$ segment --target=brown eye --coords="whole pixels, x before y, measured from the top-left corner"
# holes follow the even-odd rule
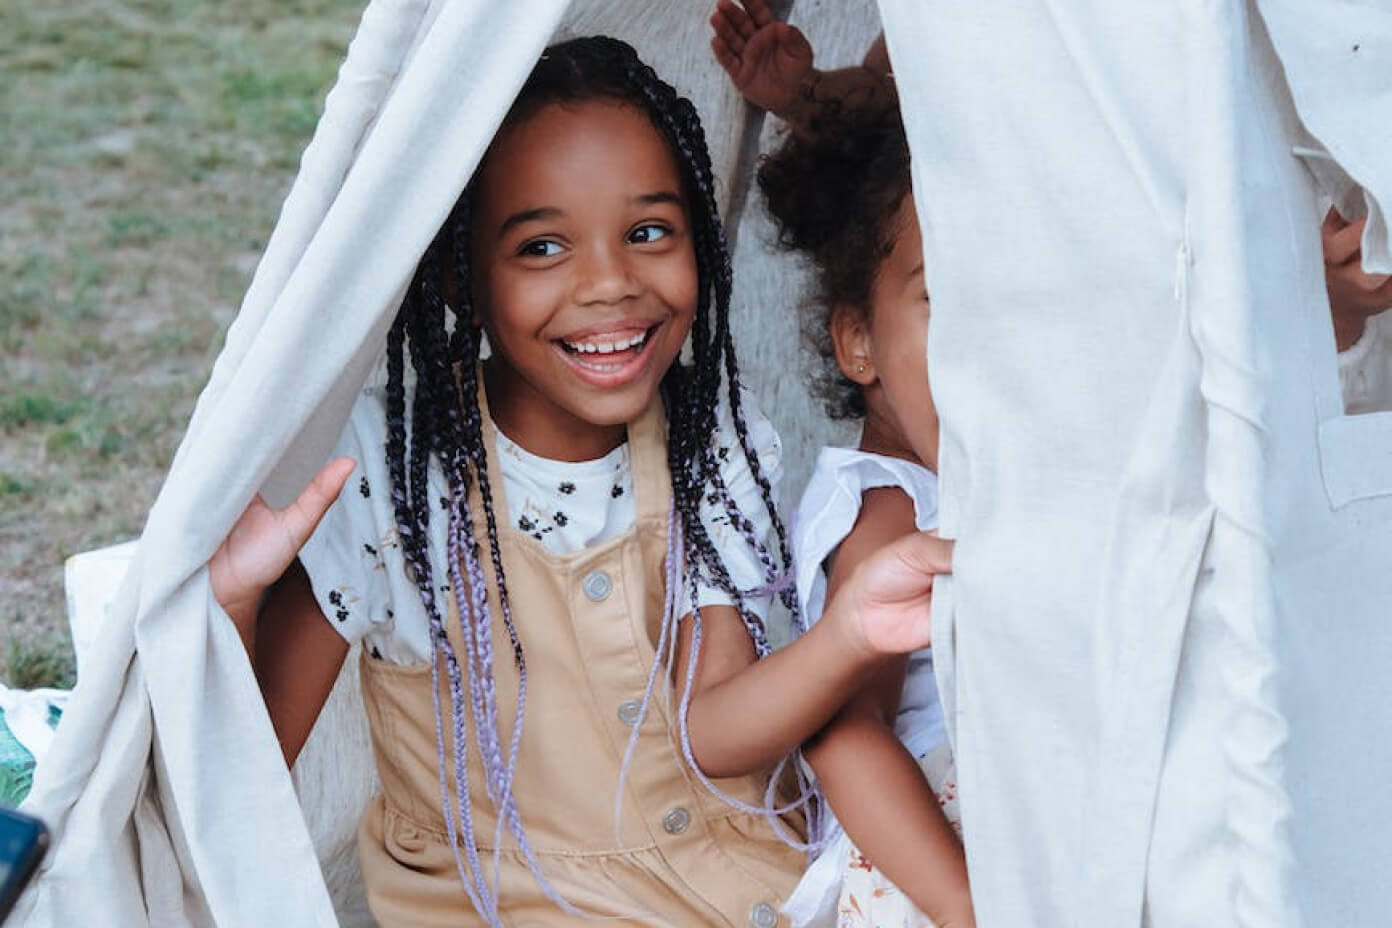
[[[673,230],[664,225],[653,223],[649,223],[637,227],[629,233],[628,242],[636,244],[645,244],[658,241],[671,235]]]
[[[518,250],[519,255],[534,257],[553,257],[561,253],[561,245],[554,241],[543,239],[527,241]]]

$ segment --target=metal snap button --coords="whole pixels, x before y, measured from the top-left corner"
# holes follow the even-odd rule
[[[677,835],[686,831],[690,823],[690,814],[685,808],[677,807],[667,812],[662,823],[664,829],[668,834]]]
[[[610,595],[613,586],[612,581],[608,574],[603,571],[594,571],[583,577],[582,588],[585,596],[593,602],[599,602],[604,600]]]
[[[638,722],[641,711],[641,704],[635,700],[627,700],[619,704],[617,711],[617,715],[620,721],[625,725],[631,727]]]
[[[777,910],[769,904],[761,902],[753,906],[750,911],[749,918],[750,923],[757,928],[775,928],[779,919]]]

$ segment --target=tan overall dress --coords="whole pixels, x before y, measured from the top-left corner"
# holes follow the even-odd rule
[[[683,761],[661,680],[643,724],[625,782],[620,829],[616,837],[614,812],[621,762],[643,694],[662,618],[669,481],[661,404],[655,404],[628,428],[637,518],[628,532],[601,545],[568,555],[552,555],[532,538],[504,524],[507,511],[491,419],[482,408],[494,507],[514,620],[525,651],[528,689],[514,790],[526,832],[544,873],[565,899],[585,912],[629,925],[774,927],[788,922],[777,910],[803,870],[804,857],[778,839],[767,821],[736,811],[708,792]],[[466,926],[479,924],[458,874],[442,814],[430,668],[394,665],[364,657],[362,681],[383,792],[369,806],[360,833],[360,852],[369,905],[382,926]],[[540,928],[596,922],[564,912],[542,893],[510,833],[504,830],[499,886],[500,912],[510,928]],[[508,744],[516,705],[518,676],[493,592],[495,671],[502,742]],[[496,817],[485,795],[481,760],[471,734],[467,758],[475,835],[491,876]],[[717,780],[722,790],[756,806],[761,804],[766,776]],[[451,758],[449,698],[440,669],[447,758]],[[458,654],[464,654],[452,605],[449,635]],[[476,533],[486,539],[476,499]]]

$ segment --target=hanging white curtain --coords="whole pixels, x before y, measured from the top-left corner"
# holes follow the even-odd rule
[[[268,248],[145,528],[138,554],[38,776],[30,805],[47,820],[57,840],[35,889],[21,902],[17,922],[35,925],[333,925],[337,922],[284,764],[239,639],[211,598],[204,564],[253,494],[263,487],[281,499],[304,483],[325,459],[373,362],[416,262],[480,158],[507,107],[564,12],[565,0],[529,0],[525,9],[498,3],[377,0],[367,10]]]
[[[1318,235],[1322,192],[1371,217],[1363,241],[1365,267],[1389,270],[1386,207],[1392,200],[1392,13],[1385,4],[1220,0],[1134,3],[881,0],[910,142],[934,314],[928,355],[942,423],[942,530],[959,537],[955,573],[935,603],[935,653],[954,732],[967,851],[979,923],[992,926],[1378,925],[1387,919],[1392,738],[1386,659],[1392,651],[1392,415],[1343,416]]]

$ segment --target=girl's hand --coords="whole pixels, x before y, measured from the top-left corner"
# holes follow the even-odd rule
[[[813,50],[800,30],[776,19],[763,0],[720,0],[710,21],[715,33],[711,40],[712,51],[738,91],[751,103],[777,115],[784,115],[796,101],[801,86],[813,72]]]
[[[337,497],[355,464],[351,458],[337,458],[325,466],[295,501],[283,510],[273,511],[258,495],[248,506],[208,563],[214,597],[245,634],[242,624],[248,621],[253,625],[263,592],[284,573]]]
[[[861,563],[835,596],[827,611],[841,615],[852,640],[852,645],[875,655],[907,653],[931,645],[931,605],[934,576],[951,572],[953,543],[930,533],[919,532],[903,537],[881,548]]]
[[[1326,280],[1338,350],[1347,350],[1362,336],[1367,318],[1392,308],[1392,279],[1387,275],[1367,274],[1361,268],[1361,240],[1366,219],[1350,223],[1332,208],[1325,219],[1321,232],[1326,270]]]

